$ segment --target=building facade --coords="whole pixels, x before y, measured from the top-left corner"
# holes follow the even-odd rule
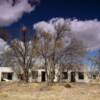
[[[65,82],[89,82],[88,73],[87,71],[83,70],[84,71],[79,71],[65,70],[62,74],[62,80]],[[16,74],[11,67],[0,67],[0,81],[18,81],[18,78]],[[45,82],[47,80],[46,75],[45,69],[41,68],[40,69],[32,70],[31,72],[31,76],[29,77],[29,81],[32,82]],[[60,74],[57,74],[57,69],[55,72],[55,77],[54,81],[57,82],[58,80],[58,76],[56,76]]]
[[[17,81],[18,79],[16,74],[11,67],[0,67],[0,81]]]

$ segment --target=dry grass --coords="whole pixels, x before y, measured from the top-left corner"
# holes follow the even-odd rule
[[[32,83],[28,84],[18,83],[1,83],[0,88],[0,100],[100,100],[100,84],[77,84],[79,83],[75,84],[71,84],[72,87],[70,88],[66,88],[66,87],[62,85],[56,84],[52,86],[47,87],[45,83]]]

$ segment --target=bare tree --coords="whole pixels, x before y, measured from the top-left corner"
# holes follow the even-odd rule
[[[29,81],[29,74],[31,73],[29,73],[31,70],[33,66],[33,60],[32,62],[33,56],[33,52],[34,46],[33,45],[33,41],[28,40],[28,30],[24,25],[21,29],[21,31],[22,35],[20,40],[17,39],[12,41],[11,43],[11,47],[14,59],[15,59],[15,62],[20,66],[18,67],[17,65],[18,69],[17,67],[18,70],[17,71],[21,72],[23,76],[22,76],[24,81],[27,82]]]
[[[77,56],[78,57],[77,60],[78,63],[78,59],[82,58],[83,54],[86,54],[82,51],[85,51],[84,47],[82,43],[76,39],[75,38],[73,34],[72,34],[70,29],[70,25],[69,21],[65,21],[62,25],[60,24],[56,24],[56,21],[53,22],[56,33],[52,34],[47,32],[42,32],[42,34],[40,30],[40,32],[37,32],[37,36],[39,44],[38,47],[38,51],[39,53],[43,58],[45,62],[44,67],[46,71],[47,81],[48,83],[52,83],[54,82],[55,74],[55,70],[58,69],[60,70],[58,71],[60,71],[65,68],[66,63],[61,63],[64,61],[66,62],[66,58],[68,61],[70,58],[71,63],[70,64],[72,63],[72,58],[74,62]],[[71,68],[73,67],[71,66],[70,66]]]
[[[49,59],[48,59],[50,55],[50,51],[49,47],[51,42],[51,35],[48,33],[42,33],[44,34],[39,34],[35,37],[34,41],[35,39],[35,44],[36,54],[39,54],[37,56],[42,58],[40,59],[44,59],[44,68],[46,72],[47,81],[49,81],[48,78],[49,78],[48,71],[48,64],[49,60],[48,62]]]
[[[63,77],[62,73],[64,70],[68,70],[66,71],[70,70],[79,71],[81,69],[82,69],[83,66],[82,65],[84,60],[86,56],[86,51],[85,47],[82,42],[74,38],[72,38],[70,45],[66,48],[65,49],[60,56],[60,59],[57,59],[60,61],[60,65],[59,68],[60,66],[59,70],[60,74],[60,79],[58,80],[62,81],[62,75]]]
[[[10,54],[9,50],[2,50],[2,52],[0,54],[0,66],[10,66],[11,64],[9,61],[9,59],[12,57],[9,56]],[[4,48],[8,49],[6,48],[8,48],[9,37],[9,33],[6,29],[2,28],[0,28],[0,39],[2,39],[5,43]]]
[[[11,55],[11,51],[9,50],[8,50],[4,51],[4,52],[0,54],[0,66],[6,67],[10,67],[14,66],[14,63]]]
[[[100,50],[98,50],[98,53],[93,57],[89,57],[88,59],[92,62],[90,63],[94,66],[90,67],[93,69],[91,69],[92,73],[94,70],[94,72],[96,71],[100,72]]]

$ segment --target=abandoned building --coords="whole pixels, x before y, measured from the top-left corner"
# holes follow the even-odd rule
[[[77,71],[67,70],[66,72],[66,70],[61,74],[63,75],[62,79],[63,77],[63,81],[70,82],[89,82],[88,71],[87,70],[83,70]],[[18,81],[18,78],[16,74],[11,67],[0,67],[0,81]],[[31,71],[32,73],[29,79],[30,82],[45,82],[46,80],[46,74],[45,69],[41,68]],[[55,77],[54,81],[57,82],[58,78],[57,80],[57,74],[56,76],[57,72],[56,70],[55,72]]]
[[[15,73],[12,69],[11,67],[0,67],[0,81],[10,81],[11,80],[16,81],[17,79],[17,77]]]

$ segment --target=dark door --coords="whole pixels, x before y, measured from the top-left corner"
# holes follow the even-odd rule
[[[12,80],[13,73],[8,73],[8,79],[11,80]]]
[[[42,72],[42,82],[45,82],[45,72]]]
[[[75,82],[75,72],[71,72],[71,82]]]

